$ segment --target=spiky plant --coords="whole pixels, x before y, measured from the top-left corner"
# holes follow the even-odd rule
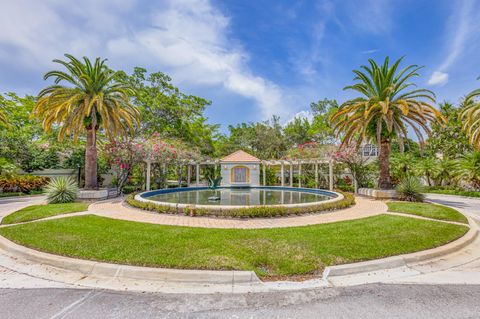
[[[67,203],[72,202],[76,199],[78,191],[77,184],[75,180],[69,177],[60,177],[51,180],[45,189],[46,194],[48,203],[54,204],[59,203]]]
[[[410,174],[400,181],[396,188],[400,200],[412,202],[423,202],[425,197],[423,193],[425,189],[418,178]]]

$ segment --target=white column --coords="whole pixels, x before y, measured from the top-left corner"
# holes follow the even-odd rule
[[[282,161],[281,168],[281,186],[284,186],[284,165]],[[282,194],[283,196],[283,191]]]
[[[146,190],[148,191],[150,190],[151,178],[151,162],[149,161],[147,161],[146,178]]]
[[[182,182],[183,168],[183,164],[180,164],[178,168],[178,187],[181,187],[182,186]]]
[[[329,190],[332,191],[333,191],[334,184],[333,181],[333,161],[331,158],[329,161]]]
[[[290,187],[293,187],[293,173],[294,175],[293,170],[294,172],[293,167],[293,162],[290,162],[290,179],[289,181]]]
[[[263,168],[262,166],[263,170],[263,186],[266,186],[266,165],[267,164],[263,163]]]
[[[301,180],[302,169],[302,165],[300,161],[298,164],[299,175],[298,179],[300,180],[298,182],[299,188],[302,187]]]
[[[196,186],[199,186],[200,180],[200,165],[198,164],[196,164]]]
[[[358,194],[358,183],[356,178],[354,177],[353,176],[354,191],[355,194]]]
[[[164,188],[168,188],[168,184],[167,167],[166,163],[163,163],[162,166],[162,172],[164,177],[165,185],[164,183]]]
[[[317,188],[319,187],[318,170],[318,162],[315,162],[315,187]]]

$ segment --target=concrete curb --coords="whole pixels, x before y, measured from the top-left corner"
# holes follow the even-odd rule
[[[350,275],[369,272],[389,269],[406,266],[410,263],[425,261],[429,259],[435,258],[450,254],[460,250],[474,241],[479,233],[479,229],[476,223],[470,217],[466,216],[468,220],[470,229],[464,236],[454,241],[442,246],[423,251],[380,259],[357,263],[326,267],[323,273],[323,278],[325,281],[329,277]]]
[[[89,277],[139,280],[199,284],[249,284],[262,283],[253,271],[221,271],[199,270],[168,269],[160,268],[132,266],[91,261],[72,258],[41,252],[16,244],[5,238],[0,235],[0,249],[4,250],[14,257],[24,259],[35,264],[48,265],[64,270],[79,273]]]

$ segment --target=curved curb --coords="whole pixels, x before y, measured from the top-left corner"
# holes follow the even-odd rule
[[[465,224],[466,227],[470,227],[469,231],[461,237],[447,244],[434,248],[414,253],[406,254],[368,261],[342,265],[325,267],[322,278],[326,281],[329,277],[336,276],[343,276],[389,269],[406,266],[410,263],[425,261],[431,259],[444,256],[460,250],[474,241],[479,233],[479,228],[472,218],[466,216],[468,220],[468,225]]]
[[[86,276],[101,278],[130,279],[137,280],[171,282],[176,283],[207,284],[249,284],[262,283],[253,271],[233,271],[192,270],[157,268],[125,265],[91,261],[61,256],[42,252],[19,245],[0,235],[0,249],[4,250],[14,257],[24,259],[32,263],[52,266],[64,270],[80,273]]]

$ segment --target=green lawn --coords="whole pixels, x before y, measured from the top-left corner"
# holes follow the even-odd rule
[[[453,195],[471,197],[480,197],[480,192],[478,191],[469,191],[450,189],[427,189],[426,193],[444,194],[449,195]]]
[[[383,215],[349,221],[301,227],[245,230],[237,229],[214,229],[168,226],[117,220],[91,215],[85,215],[0,228],[0,234],[20,244],[46,252],[79,258],[125,264],[188,269],[218,269],[253,270],[264,278],[280,276],[300,276],[320,273],[325,266],[379,258],[394,255],[413,252],[442,245],[459,238],[467,231],[467,227],[439,222],[429,221],[398,216]]]
[[[389,212],[396,212],[416,215],[435,219],[451,221],[463,223],[468,223],[467,218],[462,214],[456,210],[448,207],[427,203],[421,203],[399,202],[388,202],[387,204]]]
[[[77,212],[86,211],[89,205],[85,203],[66,203],[64,204],[57,204],[35,205],[29,206],[6,216],[2,219],[2,224],[11,224],[35,220],[62,214],[72,213]]]

